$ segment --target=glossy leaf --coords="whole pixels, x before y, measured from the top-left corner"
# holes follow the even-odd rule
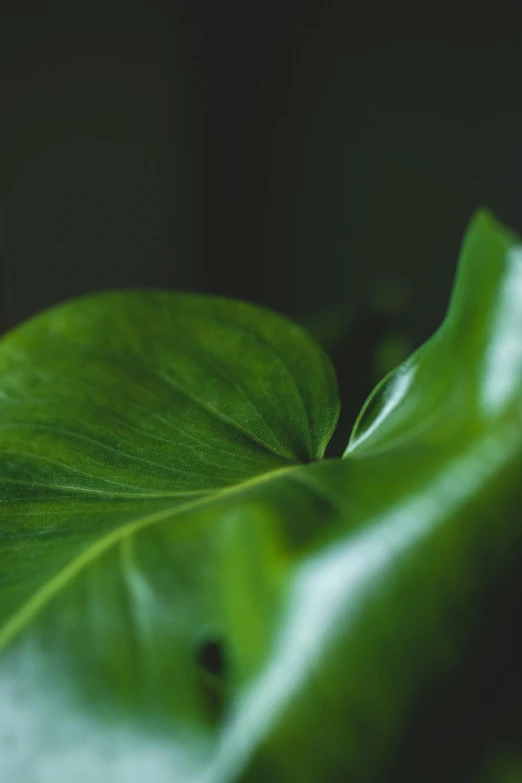
[[[241,303],[191,295],[127,292],[91,297],[49,311],[9,334],[0,346],[0,646],[0,773],[7,781],[188,782],[207,783],[405,780],[392,758],[424,687],[457,664],[486,596],[513,572],[522,543],[517,514],[522,448],[522,250],[514,237],[482,213],[469,229],[448,315],[439,332],[377,387],[359,417],[344,459],[322,459],[338,415],[335,378],[320,348],[298,328],[278,316]]]

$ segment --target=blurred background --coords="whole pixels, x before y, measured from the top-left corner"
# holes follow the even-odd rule
[[[506,224],[522,232],[522,65],[517,4],[495,4],[494,12],[469,14],[411,2],[390,4],[383,10],[369,3],[256,0],[132,0],[125,4],[40,2],[32,9],[21,3],[0,12],[0,86],[1,330],[65,298],[101,289],[142,286],[202,291],[244,298],[276,309],[307,324],[330,352],[339,374],[345,411],[337,445],[346,443],[353,419],[376,380],[434,331],[445,311],[463,232],[475,208],[486,204]],[[483,780],[522,781],[522,770],[509,743],[495,751]],[[425,772],[413,771],[413,781],[429,780]],[[452,710],[438,699],[440,716]],[[458,720],[466,723],[477,704]],[[427,721],[424,738],[436,729]]]

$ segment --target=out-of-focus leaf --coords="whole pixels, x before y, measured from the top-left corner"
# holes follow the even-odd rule
[[[9,334],[0,346],[0,644],[0,778],[19,783],[178,781],[191,783],[357,781],[405,781],[394,757],[421,697],[465,656],[485,599],[508,583],[522,547],[518,510],[522,448],[522,249],[512,235],[482,213],[469,230],[447,319],[435,335],[378,386],[359,417],[344,459],[321,459],[338,415],[335,381],[329,363],[314,341],[279,316],[240,303],[189,295],[128,292],[84,299],[52,310]]]

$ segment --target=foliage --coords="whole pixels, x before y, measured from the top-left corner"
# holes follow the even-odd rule
[[[522,445],[522,250],[515,237],[481,212],[469,228],[447,317],[435,335],[380,383],[361,412],[343,457],[323,459],[340,411],[334,372],[322,349],[305,331],[273,313],[239,302],[203,296],[148,291],[107,293],[67,303],[34,318],[6,336],[0,345],[0,646],[0,769],[2,781],[192,782],[196,783],[346,781],[478,781],[488,764],[488,750],[516,766],[517,702],[509,697],[516,675],[516,640],[504,637],[519,606],[518,556],[522,545],[519,516]],[[490,666],[504,652],[503,720],[476,693],[503,682]]]

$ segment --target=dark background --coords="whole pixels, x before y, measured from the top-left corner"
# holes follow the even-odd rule
[[[468,14],[436,3],[353,4],[345,0],[289,2],[242,0],[143,1],[124,4],[39,3],[33,11],[22,4],[0,11],[0,204],[3,216],[0,329],[64,299],[90,291],[117,287],[148,286],[205,291],[239,297],[270,306],[309,323],[331,352],[340,374],[345,417],[340,436],[345,444],[350,422],[378,376],[434,331],[445,310],[462,235],[475,208],[486,204],[508,225],[522,232],[522,55],[516,2]],[[470,752],[474,753],[482,703],[475,674],[460,685],[468,694],[443,749],[429,744],[434,732],[442,734],[453,711],[451,697],[441,694],[433,717],[428,704],[418,745],[423,754],[412,779],[444,780],[444,767],[465,724]],[[510,683],[494,677],[491,685],[497,705],[510,693]],[[484,661],[498,660],[498,645]]]
[[[447,300],[462,233],[475,207],[486,204],[511,226],[522,230],[520,194],[522,119],[522,69],[518,15],[507,6],[471,15],[408,4],[356,7],[344,0],[296,3],[246,0],[158,0],[117,4],[39,3],[33,13],[20,3],[0,16],[1,129],[0,196],[4,220],[12,320],[19,320],[57,301],[95,289],[142,285],[201,290],[246,298],[298,316],[343,305],[361,306],[383,289],[399,296],[410,336],[417,344],[437,325]]]

